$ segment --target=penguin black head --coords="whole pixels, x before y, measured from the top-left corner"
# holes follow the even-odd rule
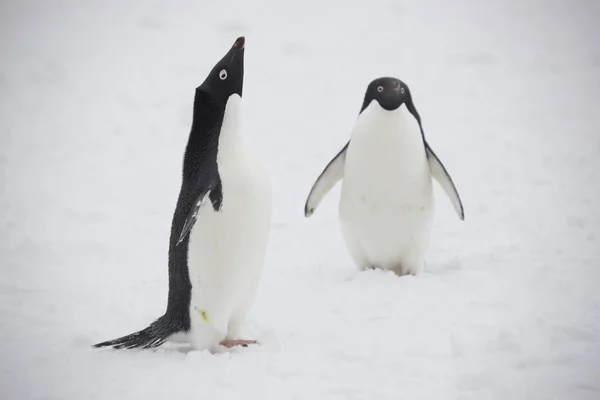
[[[242,36],[237,38],[230,50],[225,55],[212,69],[203,83],[196,89],[196,93],[201,93],[210,97],[212,101],[224,106],[231,95],[236,94],[242,97],[244,69],[244,57],[245,37]]]
[[[391,111],[395,110],[406,102],[408,107],[412,103],[408,86],[403,82],[398,79],[390,77],[382,77],[372,81],[367,88],[363,104],[361,108],[361,113],[374,100],[378,102],[380,106],[386,110]]]

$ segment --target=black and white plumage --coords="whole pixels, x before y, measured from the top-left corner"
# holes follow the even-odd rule
[[[342,234],[347,248],[352,258],[360,269],[378,268],[392,270],[400,275],[418,273],[424,269],[426,251],[428,247],[434,211],[432,177],[436,179],[450,199],[460,219],[464,221],[464,211],[462,203],[452,179],[441,162],[425,139],[422,123],[407,85],[398,79],[386,77],[373,80],[367,88],[362,106],[350,140],[325,168],[314,184],[305,204],[305,217],[311,216],[323,198],[339,180],[343,180],[339,209],[339,215]]]
[[[215,349],[221,341],[238,339],[247,314],[253,302],[261,275],[270,230],[272,201],[270,178],[259,160],[252,155],[244,145],[241,133],[240,109],[243,85],[245,38],[240,36],[222,59],[216,64],[202,84],[196,89],[192,125],[183,161],[182,183],[172,222],[169,247],[169,289],[166,313],[143,330],[117,339],[97,344],[93,347],[136,348],[158,347],[166,341],[187,342],[195,349]]]

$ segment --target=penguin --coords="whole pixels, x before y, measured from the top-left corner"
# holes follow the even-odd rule
[[[342,184],[338,213],[343,241],[353,261],[360,270],[375,269],[391,270],[398,275],[416,275],[424,270],[426,251],[428,247],[434,212],[432,177],[439,183],[449,198],[460,220],[464,220],[464,209],[456,187],[448,172],[425,138],[422,121],[413,101],[409,87],[401,80],[391,77],[382,77],[371,81],[366,90],[361,108],[349,141],[327,165],[313,185],[305,204],[305,217],[310,217],[326,194],[342,179]]]
[[[110,346],[117,349],[154,348],[166,342],[187,343],[195,350],[218,351],[220,344],[226,347],[245,346],[258,342],[240,338],[241,330],[256,294],[266,254],[270,232],[272,209],[272,191],[270,177],[259,159],[247,150],[242,139],[240,111],[243,86],[245,37],[238,38],[228,52],[213,68],[204,81],[195,91],[191,129],[183,158],[181,186],[171,225],[168,260],[169,287],[166,312],[143,330],[120,338],[96,344],[96,348]]]

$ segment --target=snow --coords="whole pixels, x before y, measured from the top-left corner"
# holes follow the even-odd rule
[[[0,322],[0,397],[6,399],[157,399],[189,397],[215,399],[600,399],[600,212],[598,208],[600,137],[600,53],[599,2],[581,0],[481,1],[473,0],[284,2],[38,1],[0,2]],[[246,136],[272,172],[275,199],[274,222],[265,271],[246,335],[261,340],[263,346],[213,354],[166,347],[153,352],[94,350],[89,345],[141,329],[164,311],[167,291],[167,239],[178,190],[182,154],[189,130],[194,89],[240,34],[247,37],[244,104]],[[381,271],[357,272],[344,248],[337,219],[338,184],[310,219],[303,218],[304,201],[317,175],[346,142],[370,80],[389,74],[408,83],[423,119],[426,136],[456,183],[465,206],[466,221],[458,220],[447,197],[436,183],[437,208],[426,273],[413,277],[398,277]]]

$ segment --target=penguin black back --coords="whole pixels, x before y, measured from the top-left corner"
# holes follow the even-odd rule
[[[242,97],[244,68],[244,55],[245,37],[239,37],[224,57],[215,65],[201,85],[196,88],[193,110],[193,120],[183,160],[182,182],[171,226],[168,263],[169,277],[169,289],[166,313],[143,330],[117,339],[96,344],[94,347],[111,346],[118,349],[125,348],[148,348],[160,346],[173,334],[187,332],[190,328],[189,306],[191,298],[191,283],[189,278],[188,257],[189,232],[194,222],[203,197],[207,193],[214,210],[219,212],[223,199],[221,181],[217,165],[217,156],[221,129],[228,100],[233,93]]]

